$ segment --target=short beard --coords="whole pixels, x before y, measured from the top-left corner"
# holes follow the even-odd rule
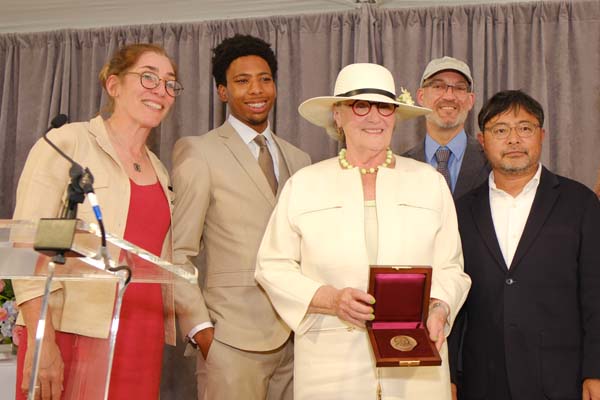
[[[251,118],[253,119],[248,119],[248,121],[251,125],[255,126],[259,126],[263,124],[268,121],[268,113],[267,116],[265,118],[259,119]]]
[[[452,121],[445,122],[434,112],[426,115],[426,120],[430,123],[442,129],[453,129],[463,125],[465,122],[467,117],[468,111],[463,111],[458,114],[456,120]]]
[[[261,125],[266,123],[268,126],[269,117],[268,113],[266,118],[259,119],[257,118],[250,118],[246,120],[250,125],[256,127],[260,127]]]
[[[517,176],[523,175],[529,172],[532,168],[536,167],[539,161],[533,162],[528,153],[528,162],[524,165],[510,165],[510,163],[505,163],[502,160],[492,167],[499,170],[506,175]]]

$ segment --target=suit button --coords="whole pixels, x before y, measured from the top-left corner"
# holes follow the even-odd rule
[[[509,278],[505,280],[505,282],[507,285],[511,285],[515,283],[517,281],[513,280],[515,279]]]

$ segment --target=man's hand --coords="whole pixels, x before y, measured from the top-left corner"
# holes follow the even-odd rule
[[[583,386],[582,400],[600,400],[600,379],[593,378],[584,379]]]
[[[201,353],[204,359],[206,360],[211,346],[214,338],[214,327],[210,327],[197,332],[194,336],[194,340],[198,345]]]

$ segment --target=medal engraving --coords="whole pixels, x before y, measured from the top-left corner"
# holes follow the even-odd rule
[[[405,335],[400,335],[390,338],[390,345],[395,349],[404,352],[413,350],[417,345],[417,341],[413,337]]]

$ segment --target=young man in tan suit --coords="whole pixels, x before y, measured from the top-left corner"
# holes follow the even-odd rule
[[[201,253],[206,261],[198,264],[203,288],[191,287],[181,288],[176,295],[178,303],[198,304],[192,314],[180,321],[191,342],[198,345],[198,397],[212,400],[246,399],[292,399],[293,354],[289,328],[277,315],[264,292],[254,280],[256,254],[278,194],[285,182],[295,171],[311,163],[308,155],[277,136],[270,129],[268,117],[276,96],[275,77],[278,64],[269,44],[255,37],[237,35],[225,40],[214,49],[213,71],[220,99],[228,104],[230,116],[223,125],[203,135],[183,138],[176,143],[173,154],[173,181],[176,199],[173,219],[175,261],[180,263],[193,262]]]

